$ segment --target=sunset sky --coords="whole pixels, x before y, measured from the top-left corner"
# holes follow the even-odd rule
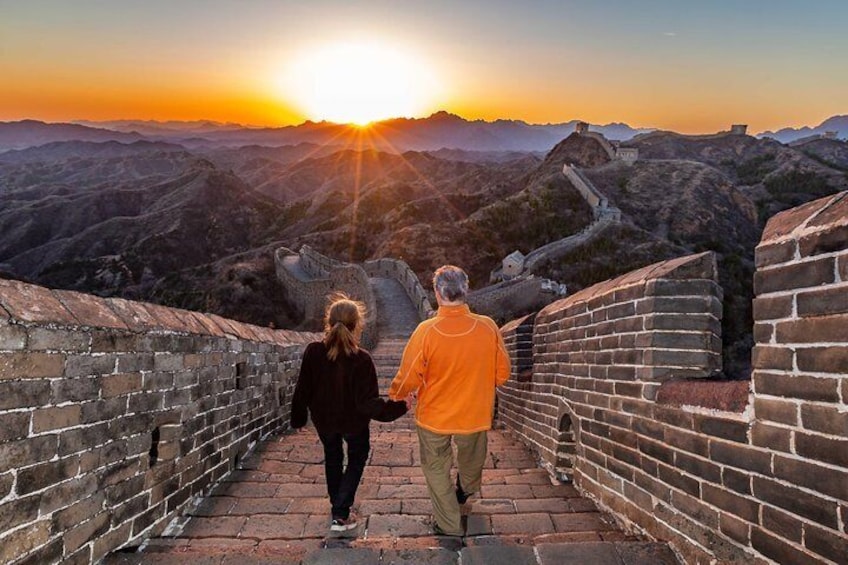
[[[287,125],[310,119],[372,119],[372,110],[422,117],[442,108],[470,119],[519,119],[534,123],[562,122],[577,118],[600,124],[615,121],[692,133],[725,130],[730,123],[747,123],[754,132],[788,126],[815,125],[834,114],[848,114],[848,1],[720,0],[686,2],[681,0],[607,1],[329,1],[289,2],[277,0],[0,0],[0,120],[37,119],[52,121],[126,119],[188,120],[205,119],[263,125]]]

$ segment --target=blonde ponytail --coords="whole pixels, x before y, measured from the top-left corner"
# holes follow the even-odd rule
[[[337,295],[331,298],[331,302],[326,310],[324,323],[325,331],[324,342],[328,349],[327,356],[329,360],[335,361],[341,353],[346,356],[352,355],[358,351],[358,345],[362,322],[365,316],[365,309],[362,303],[348,298],[344,295]]]

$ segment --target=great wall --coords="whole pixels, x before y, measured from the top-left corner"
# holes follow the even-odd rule
[[[374,452],[360,498],[367,521],[357,540],[327,538],[320,451],[314,433],[286,434],[292,387],[304,345],[317,334],[260,328],[211,315],[0,280],[0,563],[106,563],[319,563],[336,561],[473,563],[504,559],[515,565],[527,563],[844,563],[848,544],[848,193],[840,193],[782,213],[769,220],[756,254],[753,374],[751,381],[721,381],[721,287],[717,284],[715,258],[710,252],[659,263],[583,290],[502,327],[513,361],[513,376],[498,394],[497,424],[481,497],[471,505],[466,539],[433,539],[426,526],[427,504],[409,417],[395,425],[375,426]],[[315,316],[328,290],[344,290],[374,305],[372,340],[383,387],[390,378],[411,328],[431,310],[421,283],[402,262],[386,259],[357,266],[330,261],[306,248],[296,255],[285,249],[276,254],[278,273],[300,286]],[[386,303],[403,305],[403,313],[379,305]]]

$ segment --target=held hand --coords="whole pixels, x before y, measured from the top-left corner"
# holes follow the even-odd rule
[[[406,404],[407,410],[411,409],[413,404],[414,398],[413,394],[409,394],[404,400]]]

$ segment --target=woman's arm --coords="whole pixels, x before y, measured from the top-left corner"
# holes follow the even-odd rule
[[[384,422],[390,422],[404,415],[407,411],[407,404],[404,400],[396,401],[380,398],[376,370],[373,362],[369,356],[368,361],[360,366],[361,370],[356,372],[353,381],[354,385],[355,405],[358,412],[373,419]]]
[[[308,420],[308,408],[312,395],[312,386],[315,360],[313,355],[311,354],[314,349],[310,343],[304,352],[299,374],[292,401],[290,424],[292,428],[296,429],[305,426]]]

